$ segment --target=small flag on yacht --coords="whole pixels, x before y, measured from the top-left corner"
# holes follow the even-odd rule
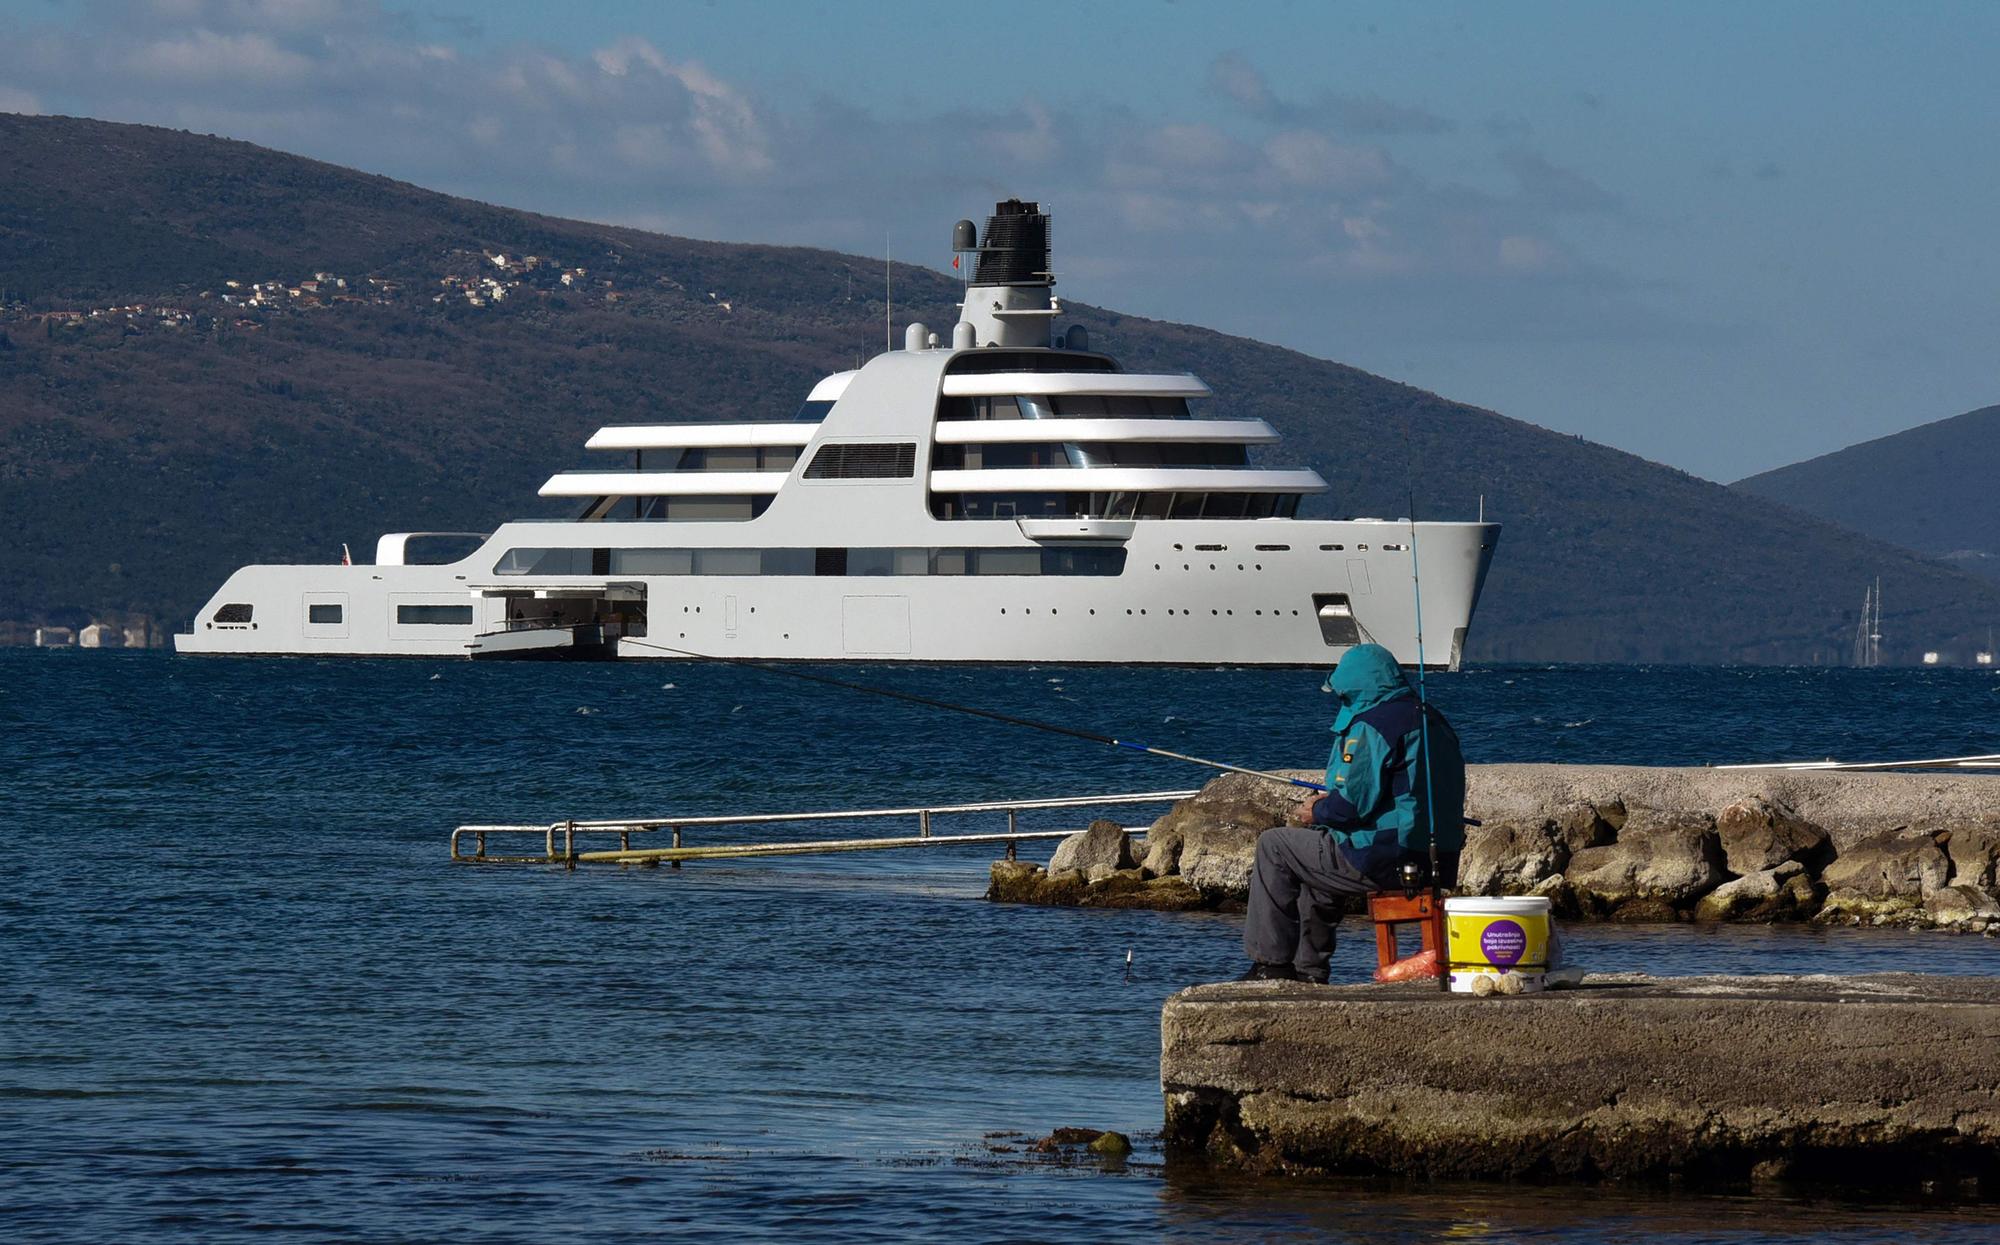
[[[342,546],[343,554],[341,564],[344,566],[352,566],[351,554],[347,545],[344,541]]]
[[[960,256],[954,255],[952,262],[952,268],[956,270],[960,269]]]

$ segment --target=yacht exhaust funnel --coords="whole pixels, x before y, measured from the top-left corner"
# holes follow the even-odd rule
[[[996,205],[994,214],[988,217],[984,240],[979,246],[971,286],[1050,286],[1054,284],[1050,246],[1050,217],[1040,211],[1038,203],[1010,199]]]
[[[963,320],[973,326],[976,343],[981,346],[1044,347],[1051,345],[1051,324],[1058,310],[1050,291],[1054,283],[1050,242],[1050,217],[1041,211],[1039,203],[1012,199],[997,204],[977,249],[963,307]],[[964,241],[964,221],[954,231],[954,243]]]

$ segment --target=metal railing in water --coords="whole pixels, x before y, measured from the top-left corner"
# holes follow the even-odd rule
[[[668,863],[678,868],[681,861],[997,843],[1006,845],[1008,859],[1013,859],[1018,842],[1065,838],[1078,828],[1020,831],[1017,818],[1021,812],[1174,802],[1198,794],[1194,789],[927,806],[810,812],[588,820],[573,819],[547,824],[472,824],[456,827],[450,838],[451,861],[462,863],[560,864],[573,868],[579,863]],[[714,827],[911,818],[917,821],[917,835],[835,839],[687,845],[687,831]],[[932,820],[941,815],[1005,813],[1008,830],[942,835],[932,833]],[[488,837],[540,835],[544,851],[541,855],[488,853]],[[666,831],[671,834],[671,847],[632,847],[633,837]],[[581,849],[579,839],[594,836],[616,836],[617,848]]]

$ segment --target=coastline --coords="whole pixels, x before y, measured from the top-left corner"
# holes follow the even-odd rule
[[[1803,922],[1933,929],[2000,935],[2000,777],[1955,774],[1843,773],[1597,765],[1508,764],[1468,766],[1467,815],[1482,823],[1468,828],[1457,895],[1546,895],[1560,918],[1625,922]],[[1232,773],[1213,780],[1135,836],[1112,822],[1098,822],[1059,844],[1046,867],[1012,860],[993,863],[988,898],[995,901],[1065,906],[1231,911],[1243,904],[1257,837],[1297,801],[1295,787]],[[1317,770],[1276,771],[1312,779]]]

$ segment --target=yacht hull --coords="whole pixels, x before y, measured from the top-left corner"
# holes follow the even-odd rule
[[[1125,550],[1123,570],[1114,575],[624,575],[500,576],[495,569],[506,550],[575,539],[574,524],[509,524],[466,560],[442,566],[252,566],[238,571],[205,607],[193,632],[175,637],[178,652],[193,654],[448,657],[536,655],[551,656],[568,645],[500,640],[524,609],[552,601],[617,612],[606,647],[620,659],[736,659],[826,661],[1288,665],[1326,665],[1354,642],[1380,642],[1408,666],[1420,660],[1416,601],[1421,587],[1423,662],[1431,667],[1456,668],[1498,534],[1497,524],[1287,520],[1139,520],[1126,540],[1080,542]],[[1030,550],[1079,542],[1024,543],[1014,522],[935,524],[934,540]],[[591,538],[611,549],[636,549],[681,537],[655,524],[601,525]],[[740,542],[750,525],[728,525]],[[700,538],[711,546],[722,536],[712,529]]]

